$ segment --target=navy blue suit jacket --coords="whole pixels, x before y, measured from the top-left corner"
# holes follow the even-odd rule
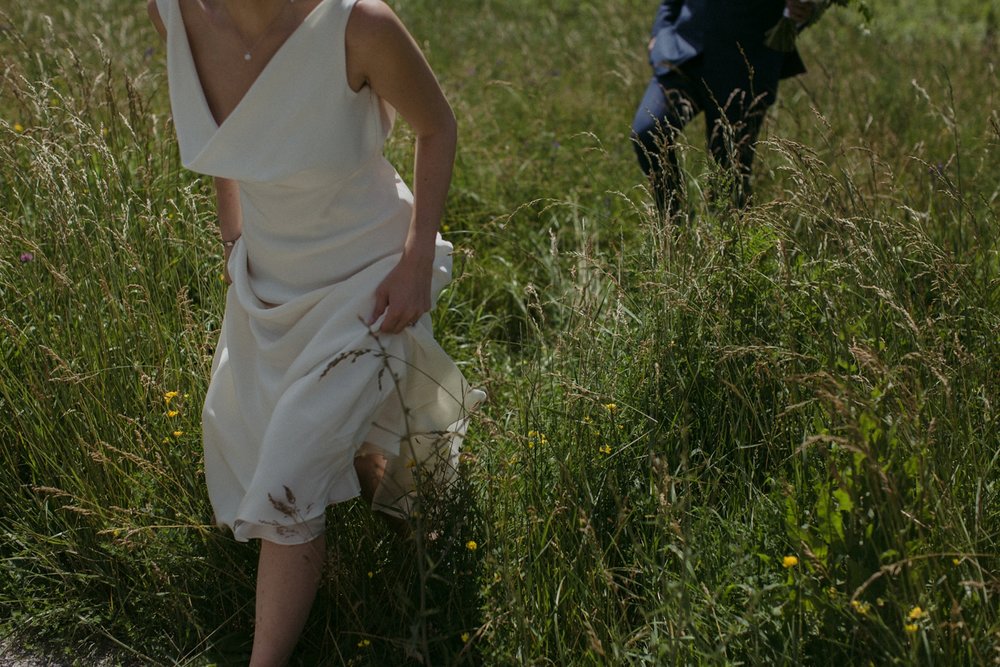
[[[753,66],[755,53],[772,57],[775,53],[764,47],[765,32],[779,21],[785,4],[782,0],[663,0],[657,12],[651,33],[655,40],[649,61],[658,77],[699,55],[712,40],[727,40],[740,43]],[[796,51],[784,55],[780,74],[782,78],[803,73],[805,68],[799,55]]]

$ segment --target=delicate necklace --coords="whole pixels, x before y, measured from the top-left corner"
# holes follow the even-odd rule
[[[288,5],[284,5],[281,10],[279,10],[253,43],[248,45],[241,31],[236,26],[235,31],[239,38],[245,48],[243,57],[245,61],[252,61],[252,52],[268,34],[277,21],[285,12],[285,7],[295,2],[295,0],[288,0]],[[230,12],[230,17],[232,20],[232,15]],[[228,14],[228,6],[226,8]]]

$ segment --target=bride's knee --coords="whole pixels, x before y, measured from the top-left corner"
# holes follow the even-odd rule
[[[354,465],[359,481],[363,498],[368,502],[372,502],[375,493],[385,473],[387,462],[386,457],[376,452],[365,452],[355,456]]]

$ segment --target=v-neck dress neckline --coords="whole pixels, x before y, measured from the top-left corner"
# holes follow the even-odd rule
[[[259,87],[258,83],[277,67],[300,34],[304,32],[306,26],[318,20],[320,11],[326,6],[330,4],[331,0],[320,0],[286,38],[268,60],[241,97],[237,103],[221,122],[215,116],[211,109],[202,79],[199,73],[191,47],[187,26],[179,0],[175,4],[183,49],[204,110],[217,131],[222,129],[231,118],[244,107],[247,100]]]

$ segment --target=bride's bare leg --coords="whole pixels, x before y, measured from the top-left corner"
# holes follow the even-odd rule
[[[365,501],[369,503],[373,501],[374,495],[384,475],[387,464],[387,458],[377,453],[370,453],[355,457],[354,464],[361,487],[361,494]]]
[[[325,553],[325,538],[321,536],[305,544],[284,545],[262,540],[257,575],[255,632],[250,667],[280,667],[286,664],[297,642],[310,611],[320,582]]]
[[[379,453],[368,453],[355,458],[354,463],[361,487],[362,496],[367,503],[372,503],[376,491],[384,476],[388,460]],[[381,516],[395,533],[404,537],[410,535],[410,527],[405,519],[382,512],[377,510],[377,514]]]

